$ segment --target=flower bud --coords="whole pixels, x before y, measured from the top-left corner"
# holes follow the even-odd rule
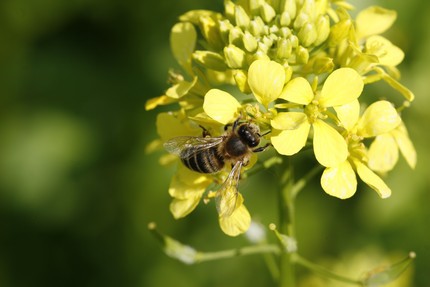
[[[236,5],[230,0],[226,0],[225,2],[224,0],[224,9],[226,18],[232,21],[235,19],[235,9]]]
[[[279,36],[285,38],[289,37],[292,33],[290,29],[287,27],[283,27],[280,29]]]
[[[276,55],[278,59],[287,59],[291,56],[292,50],[292,45],[290,41],[284,38],[280,38],[277,42],[277,46]]]
[[[242,70],[237,70],[234,75],[234,79],[237,85],[237,86],[241,92],[247,94],[251,93],[250,87],[249,87],[248,83],[248,79],[246,73]]]
[[[220,35],[224,43],[229,43],[229,38],[230,30],[233,29],[234,26],[231,24],[229,20],[226,19],[224,20],[219,21],[219,27]]]
[[[296,5],[296,1],[294,0],[284,0],[283,6],[281,3],[281,11],[282,13],[287,12],[292,20],[293,19],[294,19],[296,15],[297,9]]]
[[[239,27],[235,26],[237,27],[233,27],[229,32],[229,44],[233,44],[238,46],[241,45],[243,36],[243,32],[242,31]]]
[[[328,16],[327,15],[323,16],[321,15],[317,20],[315,23],[315,25],[317,33],[317,37],[314,43],[315,46],[317,46],[324,42],[329,36],[330,32],[330,21]]]
[[[260,17],[257,17],[253,20],[251,20],[249,29],[250,31],[254,36],[258,37],[264,34],[264,28],[265,24],[264,23]]]
[[[248,15],[242,6],[236,5],[235,8],[235,15],[236,25],[243,29],[249,28],[248,27],[250,23],[250,19]]]
[[[276,15],[276,13],[272,6],[265,2],[263,2],[263,4],[260,8],[260,14],[263,20],[267,23],[269,23],[273,20]]]
[[[222,49],[223,43],[218,26],[218,20],[216,20],[210,16],[203,16],[199,19],[200,23],[200,27],[202,34],[209,44],[210,46],[214,47],[214,49],[218,50]]]
[[[288,83],[292,77],[293,72],[293,68],[286,63],[284,66],[285,68],[285,83]]]
[[[247,51],[252,53],[252,52],[256,51],[257,47],[258,47],[258,43],[254,36],[250,33],[250,32],[246,31],[245,32],[242,39],[243,41],[243,45]]]
[[[313,70],[315,74],[330,73],[334,68],[334,66],[333,59],[329,57],[319,57],[315,59],[313,65]]]
[[[283,12],[280,17],[280,25],[285,27],[290,25],[290,24],[292,20],[290,14],[287,12]]]
[[[244,51],[237,47],[237,46],[230,44],[230,45],[224,48],[224,54],[228,67],[234,69],[239,69],[244,67],[246,55]]]
[[[300,44],[304,46],[304,47],[308,47],[312,45],[317,38],[317,32],[315,26],[311,23],[308,22],[302,26],[298,34],[298,37],[300,41]]]
[[[329,38],[329,45],[330,47],[334,47],[347,38],[351,30],[352,25],[352,21],[350,19],[346,19],[340,21],[331,27],[331,32]]]
[[[192,55],[194,61],[203,66],[209,69],[215,70],[218,71],[224,71],[228,68],[225,62],[223,57],[219,54],[214,52],[209,51],[197,50]]]
[[[309,58],[309,54],[308,49],[305,48],[301,46],[299,46],[296,50],[296,55],[297,63],[300,64],[306,64],[308,62]]]
[[[288,38],[291,43],[293,48],[297,48],[299,45],[299,40],[297,36],[296,35],[292,35]]]
[[[299,13],[295,20],[293,25],[294,27],[294,29],[299,30],[305,23],[310,22],[310,19],[308,15],[304,13]]]

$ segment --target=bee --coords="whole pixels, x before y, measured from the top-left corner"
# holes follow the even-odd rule
[[[232,128],[228,130],[229,124],[225,128],[225,133],[217,137],[211,137],[204,128],[203,137],[187,136],[182,136],[171,139],[164,144],[165,149],[169,152],[178,156],[184,165],[191,170],[201,173],[208,174],[216,173],[222,170],[227,162],[232,163],[232,168],[223,184],[216,193],[216,204],[220,216],[230,216],[233,212],[241,203],[242,198],[238,192],[238,185],[242,167],[248,164],[253,153],[262,152],[270,145],[259,147],[261,136],[259,126],[251,122],[239,123],[240,117],[232,124]]]

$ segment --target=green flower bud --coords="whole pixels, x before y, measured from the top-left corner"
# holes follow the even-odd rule
[[[285,81],[286,83],[289,82],[292,77],[293,72],[293,68],[286,63],[284,66],[285,68]]]
[[[299,46],[296,50],[296,59],[298,64],[306,64],[308,62],[309,58],[309,53],[308,49],[305,48],[301,46]]]
[[[258,50],[264,53],[265,54],[267,54],[269,50],[270,47],[269,47],[265,44],[262,42],[258,42]]]
[[[234,28],[234,27],[230,22],[230,21],[226,19],[224,20],[219,21],[219,25],[220,35],[224,43],[229,43],[229,38],[230,30]]]
[[[287,12],[283,12],[280,17],[280,25],[285,27],[290,25],[292,20],[290,14]]]
[[[299,40],[297,36],[295,35],[289,35],[291,36],[287,39],[291,42],[293,48],[297,48],[299,45]]]
[[[225,62],[223,57],[219,54],[214,52],[198,50],[192,54],[194,61],[203,66],[209,69],[215,70],[218,71],[224,71],[228,68]]]
[[[330,31],[330,21],[328,15],[322,16],[324,15],[320,15],[320,16],[315,23],[315,25],[317,33],[317,37],[314,43],[315,46],[317,46],[321,44],[329,37]]]
[[[230,45],[224,48],[224,54],[228,67],[234,69],[239,69],[244,67],[245,63],[246,53],[242,50],[236,46],[235,46],[231,44]]]
[[[202,34],[211,47],[212,47],[217,50],[220,50],[224,46],[218,26],[218,20],[216,20],[210,16],[202,16],[200,19],[200,27]]]
[[[277,25],[274,25],[270,26],[269,30],[270,34],[277,34],[279,31],[279,27]]]
[[[243,36],[243,45],[247,51],[252,53],[252,52],[256,51],[257,47],[258,47],[258,43],[254,36],[249,32],[247,31],[246,30]]]
[[[234,27],[230,30],[229,37],[229,44],[233,44],[237,46],[241,45],[243,36],[244,35],[242,31],[239,27]]]
[[[279,38],[277,44],[276,57],[279,59],[287,59],[291,56],[292,50],[292,45],[290,41],[284,38]]]
[[[242,6],[236,5],[235,8],[235,15],[236,25],[243,29],[247,29],[248,28],[250,23],[250,19],[248,15]]]
[[[263,2],[263,4],[260,8],[260,14],[263,20],[267,23],[269,23],[273,20],[276,15],[276,13],[272,6],[265,2]]]
[[[264,33],[264,29],[265,25],[263,21],[260,17],[256,17],[250,22],[250,26],[249,29],[252,34],[257,37],[262,36]]]
[[[268,48],[272,47],[274,42],[272,38],[269,36],[264,36],[262,40],[262,44],[263,42]]]
[[[301,28],[298,34],[298,37],[300,41],[300,44],[304,46],[304,47],[308,47],[312,45],[317,38],[317,31],[315,27],[312,23],[305,23]]]
[[[226,0],[225,2],[224,0],[224,6],[225,16],[231,21],[233,21],[235,18],[235,9],[236,5],[231,1],[230,0]]]
[[[248,83],[248,79],[246,73],[242,70],[237,70],[234,75],[235,83],[236,81],[237,86],[242,93],[246,93],[247,94],[251,93],[250,87],[249,87]]]
[[[293,25],[294,27],[294,29],[299,30],[305,23],[310,22],[310,19],[308,15],[304,13],[299,13],[295,20]]]
[[[332,58],[328,57],[319,57],[315,59],[313,65],[313,70],[315,74],[330,73],[334,68],[334,63]]]
[[[287,12],[292,20],[293,19],[294,19],[296,15],[297,11],[296,2],[295,0],[284,0],[283,3],[282,5],[281,3],[281,14],[285,12]]]
[[[279,33],[280,37],[286,38],[290,36],[292,34],[291,30],[287,27],[283,27],[281,28]]]
[[[340,43],[342,41],[348,37],[351,30],[352,25],[352,21],[350,19],[346,19],[340,21],[331,27],[331,32],[329,38],[329,45],[330,47],[334,47]]]

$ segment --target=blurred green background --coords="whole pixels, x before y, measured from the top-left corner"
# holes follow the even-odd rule
[[[161,153],[145,154],[145,146],[156,137],[155,118],[160,110],[147,112],[143,109],[146,100],[162,93],[167,87],[167,70],[176,65],[169,49],[169,31],[179,15],[191,9],[222,9],[222,1],[184,0],[180,1],[90,0],[1,0],[0,5],[0,287],[43,286],[267,286],[274,285],[261,257],[254,256],[187,266],[165,256],[147,229],[148,222],[155,220],[161,230],[203,251],[211,251],[247,245],[245,238],[228,238],[219,230],[213,205],[201,206],[187,218],[175,222],[168,210],[170,200],[167,190],[174,168],[165,169],[157,163]],[[430,286],[430,239],[429,218],[430,156],[428,127],[430,123],[429,65],[430,61],[430,2],[417,0],[401,1],[351,1],[359,7],[378,4],[398,11],[398,21],[386,35],[406,52],[406,58],[400,67],[403,75],[402,82],[416,93],[416,101],[402,114],[418,153],[418,164],[415,171],[410,171],[403,158],[386,180],[393,190],[391,199],[380,200],[376,194],[363,186],[352,200],[341,201],[324,194],[317,184],[299,195],[297,211],[299,248],[303,254],[314,261],[330,264],[333,260],[360,273],[348,260],[356,256],[398,259],[412,249],[418,254],[413,268],[403,278],[402,286]],[[276,220],[276,196],[267,183],[275,180],[274,174],[270,171],[246,180],[241,187],[253,216],[265,225]],[[375,88],[378,98],[396,92],[382,84]],[[309,273],[298,269],[304,279]],[[377,258],[369,268],[380,263]]]

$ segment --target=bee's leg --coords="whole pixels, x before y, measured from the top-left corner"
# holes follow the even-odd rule
[[[201,129],[202,127],[202,136],[205,137],[211,136],[210,132],[204,127],[200,125],[199,126]]]
[[[252,150],[254,153],[262,152],[268,148],[270,145],[271,147],[271,143],[267,143],[265,146],[256,148]]]

